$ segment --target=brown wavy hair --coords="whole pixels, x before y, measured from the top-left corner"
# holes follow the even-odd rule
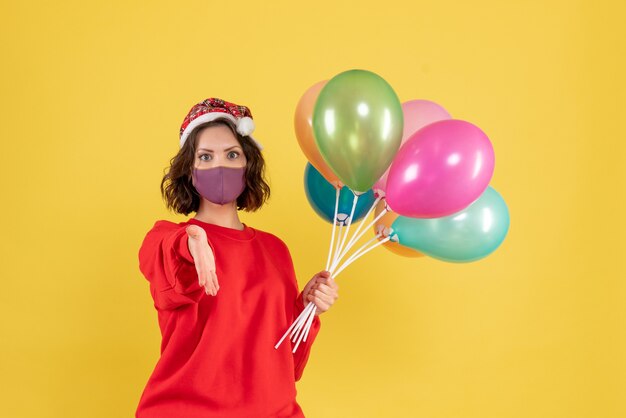
[[[222,124],[229,127],[237,139],[246,157],[247,161],[245,176],[246,186],[243,192],[237,199],[237,209],[251,212],[260,209],[270,196],[270,188],[265,178],[265,162],[260,150],[254,143],[249,136],[244,136],[238,133],[235,125],[232,121],[225,119],[218,119],[200,125],[193,129],[180,150],[170,161],[169,170],[164,168],[164,174],[160,188],[162,196],[168,209],[177,213],[187,215],[191,212],[198,212],[201,198],[192,183],[192,171],[194,166],[197,137],[200,131],[211,126]]]

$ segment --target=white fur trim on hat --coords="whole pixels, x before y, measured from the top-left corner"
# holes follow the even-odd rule
[[[237,130],[241,135],[248,136],[254,131],[255,127],[255,125],[252,118],[246,116],[241,118],[240,118],[237,124]]]
[[[248,117],[239,118],[239,120],[229,113],[219,112],[209,112],[198,117],[188,124],[180,138],[180,148],[182,148],[188,136],[195,128],[204,123],[216,120],[221,118],[230,120],[230,121],[234,122],[237,127],[237,132],[245,136],[249,136],[260,150],[263,150],[263,145],[250,135],[254,130],[254,123],[252,119]]]

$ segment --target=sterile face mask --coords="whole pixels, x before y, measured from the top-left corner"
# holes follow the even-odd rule
[[[245,175],[246,167],[235,168],[219,166],[207,169],[193,169],[192,183],[200,195],[211,202],[221,205],[235,201],[245,189]]]

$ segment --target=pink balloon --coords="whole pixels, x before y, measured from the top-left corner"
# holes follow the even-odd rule
[[[494,167],[494,152],[490,140],[480,128],[466,121],[451,119],[432,123],[413,134],[399,150],[391,166],[386,186],[386,200],[391,209],[400,215],[417,218],[432,218],[446,216],[462,210],[478,198],[484,191],[492,178]]]
[[[429,124],[441,120],[446,120],[451,118],[450,114],[442,107],[436,103],[426,100],[412,100],[402,104],[404,122],[403,135],[401,145],[405,143],[416,131]],[[386,192],[386,184],[389,172],[389,167],[378,181],[374,184],[373,189],[379,195],[384,195]]]

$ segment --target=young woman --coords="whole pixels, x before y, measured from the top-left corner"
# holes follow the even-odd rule
[[[283,241],[271,233],[256,229],[241,222],[237,210],[257,211],[269,197],[270,189],[264,178],[264,162],[261,144],[251,137],[254,125],[249,108],[211,97],[192,107],[180,129],[180,148],[161,184],[161,191],[168,208],[185,216],[194,211],[196,215],[184,222],[157,221],[144,239],[139,252],[139,268],[149,282],[162,336],[161,355],[143,391],[136,413],[136,418],[285,417],[304,417],[296,399],[296,382],[301,376],[320,326],[319,315],[329,309],[338,297],[338,287],[327,271],[316,273],[300,293],[289,250]],[[276,350],[274,346],[308,301],[314,301],[317,311],[308,338],[292,353],[293,344],[284,343]]]

